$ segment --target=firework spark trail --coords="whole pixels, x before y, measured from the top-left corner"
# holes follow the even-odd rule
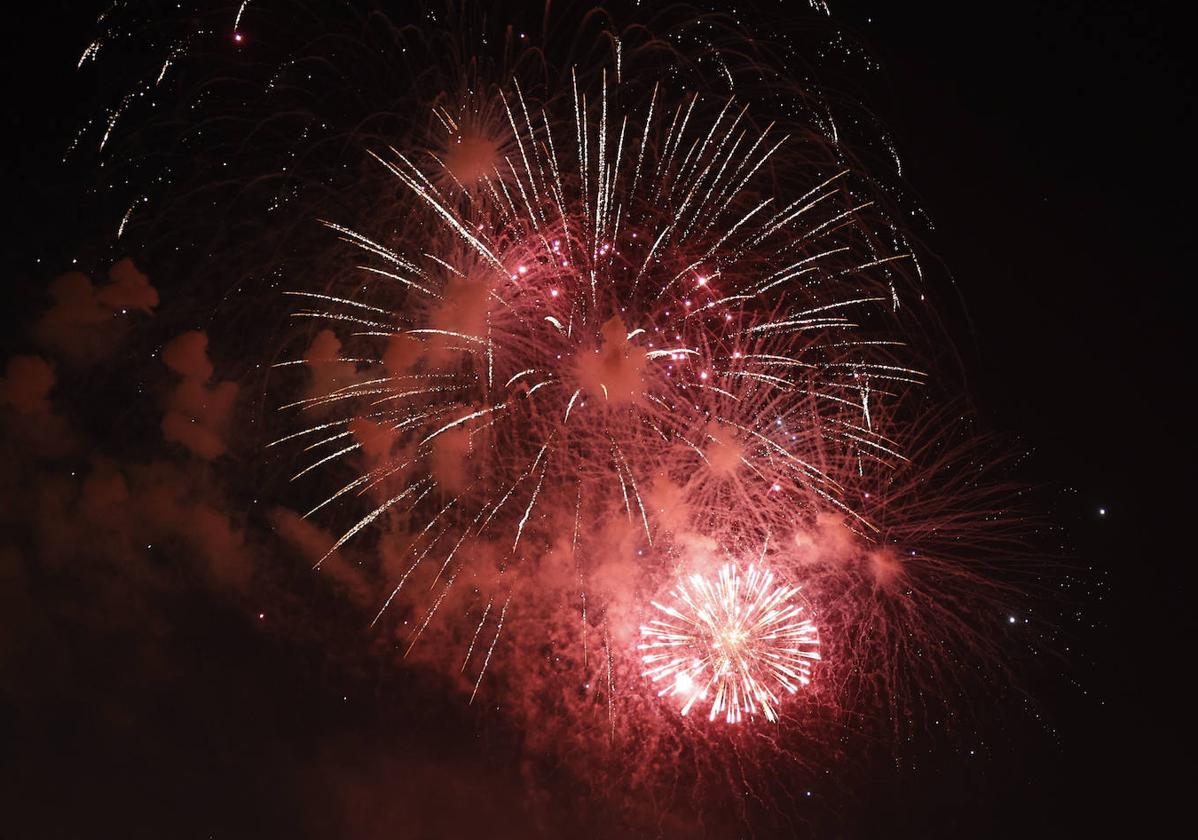
[[[489,598],[473,637],[468,648],[460,670],[464,671],[468,663],[484,624],[493,604],[493,599]]]
[[[238,33],[242,18],[246,10],[250,3],[250,0],[244,0],[240,4],[236,13],[232,28],[232,30],[235,35]]]
[[[500,613],[496,627],[496,631],[474,685],[473,691],[470,696],[470,703],[472,704],[478,691],[503,628],[504,621],[511,598],[510,594],[505,601]]]

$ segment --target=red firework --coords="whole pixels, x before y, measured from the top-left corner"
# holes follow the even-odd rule
[[[302,254],[270,277],[288,276],[308,347],[280,365],[304,371],[303,393],[282,402],[300,416],[272,443],[304,448],[293,477],[319,483],[309,515],[332,519],[331,549],[318,564],[368,603],[381,645],[461,682],[463,697],[491,699],[526,732],[528,750],[578,764],[580,776],[618,753],[621,773],[676,780],[688,772],[747,784],[744,767],[809,759],[808,743],[836,741],[842,720],[907,720],[913,706],[998,658],[996,648],[974,623],[1007,595],[983,560],[1000,542],[984,531],[1003,511],[960,467],[973,457],[965,446],[940,447],[948,416],[927,406],[921,268],[887,195],[858,161],[831,105],[770,69],[757,45],[704,19],[701,55],[684,55],[682,26],[616,28],[604,11],[546,11],[540,38],[486,30],[455,5],[448,24],[388,28],[385,38],[327,38],[319,14],[309,57],[288,48],[264,85],[271,97],[301,97],[287,112],[308,113],[298,66],[345,69],[329,98],[384,87],[375,104],[403,118],[382,131],[366,114],[345,131],[369,167],[329,173],[271,192],[271,210],[289,206],[293,221],[320,219],[344,245],[306,233],[269,252]],[[753,565],[732,562],[715,572],[714,554],[745,558],[770,545]],[[325,157],[297,155],[289,140],[281,172]],[[180,63],[187,45],[153,70],[159,80]],[[405,68],[401,83],[378,69],[388,56]],[[289,11],[292,4],[262,2],[249,17]],[[256,242],[264,215],[245,225]],[[265,27],[246,42],[264,50]]]

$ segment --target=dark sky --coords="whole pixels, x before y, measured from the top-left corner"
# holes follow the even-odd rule
[[[910,8],[854,11],[855,23],[884,63],[892,98],[879,111],[896,132],[907,163],[906,175],[938,226],[931,243],[956,277],[975,326],[972,387],[990,421],[1019,435],[1033,451],[1029,474],[1062,487],[1056,515],[1067,531],[1070,552],[1110,574],[1107,598],[1087,606],[1108,628],[1097,636],[1090,684],[1106,703],[1102,712],[1066,703],[1057,710],[1064,735],[1060,763],[1044,776],[1034,764],[1026,768],[1028,784],[1059,793],[1015,802],[1012,829],[1038,834],[1036,810],[1055,811],[1057,824],[1071,834],[1075,820],[1105,834],[1114,822],[1145,828],[1180,805],[1184,783],[1169,770],[1177,751],[1193,743],[1193,728],[1166,688],[1195,625],[1187,594],[1194,575],[1183,558],[1194,449],[1189,430],[1192,383],[1187,298],[1198,248],[1193,232],[1195,94],[1193,68],[1182,22],[1158,4],[1060,2],[932,14]]]
[[[1155,4],[1078,1],[1006,5],[833,3],[834,14],[883,66],[858,93],[893,133],[909,186],[936,225],[924,240],[955,278],[968,317],[954,313],[970,391],[984,422],[1033,454],[1020,464],[1020,479],[1038,488],[1046,519],[1063,530],[1049,547],[1100,584],[1075,597],[1089,624],[1062,666],[1036,670],[1030,680],[1053,736],[1022,733],[976,774],[880,778],[871,803],[842,809],[845,823],[827,829],[830,836],[1039,836],[1107,831],[1123,823],[1148,836],[1187,795],[1185,774],[1172,769],[1192,747],[1186,643],[1193,638],[1189,525],[1192,471],[1189,288],[1194,279],[1194,84],[1187,27]],[[25,591],[0,614],[0,728],[0,838],[82,836],[454,836],[465,824],[501,836],[523,836],[514,769],[504,756],[504,739],[456,709],[393,709],[396,695],[436,689],[408,683],[387,664],[345,660],[327,650],[356,643],[352,629],[297,639],[261,632],[250,607],[170,588],[143,625],[138,604],[106,634],[92,636],[79,610],[57,611],[54,601],[87,602],[93,581],[83,578],[65,593],[58,578],[30,567],[19,575],[7,568],[0,584]],[[27,323],[44,304],[44,288],[100,226],[82,210],[83,176],[58,162],[63,147],[100,97],[78,83],[74,66],[93,26],[89,5],[47,0],[10,13],[4,58],[3,175],[10,210],[3,250],[10,280],[3,353],[28,352]],[[320,599],[297,574],[297,598]],[[469,818],[451,818],[466,801]],[[123,609],[100,598],[95,608]]]

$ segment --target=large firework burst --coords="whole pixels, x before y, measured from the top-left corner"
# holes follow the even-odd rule
[[[655,84],[643,105],[618,106],[624,90],[602,69],[590,93],[573,77],[565,115],[551,115],[552,102],[529,103],[515,80],[511,101],[501,92],[509,127],[485,149],[513,148],[518,154],[473,163],[478,182],[467,189],[446,166],[429,172],[395,148],[378,159],[429,215],[412,237],[389,242],[337,223],[328,224],[368,256],[362,269],[390,303],[297,291],[320,305],[297,314],[349,324],[376,349],[327,361],[371,365],[352,381],[292,405],[309,410],[349,407],[341,418],[320,420],[282,440],[316,436],[307,449],[320,453],[299,475],[369,449],[371,464],[318,507],[351,492],[387,487],[381,502],[345,533],[333,550],[396,506],[424,521],[410,545],[412,561],[394,586],[394,597],[422,563],[433,563],[444,595],[467,565],[459,553],[475,539],[499,542],[503,566],[522,561],[522,540],[544,541],[564,503],[576,521],[592,522],[618,511],[652,544],[657,531],[737,529],[755,537],[777,517],[836,510],[864,531],[873,527],[842,500],[840,472],[868,460],[902,459],[876,420],[892,389],[918,383],[923,374],[890,358],[896,342],[874,339],[860,324],[899,304],[892,267],[912,254],[882,252],[869,227],[871,202],[854,195],[848,170],[829,170],[795,197],[781,201],[756,182],[787,140],[746,127],[747,105],[691,94],[671,99]],[[682,513],[671,519],[659,499],[672,492]],[[418,636],[440,605],[437,598],[418,625]],[[438,170],[456,186],[448,191],[435,185]]]
[[[894,194],[854,157],[845,122],[810,88],[777,71],[781,62],[722,18],[663,18],[621,28],[602,9],[546,13],[538,36],[457,7],[416,27],[381,25],[382,15],[355,17],[353,35],[331,39],[336,49],[285,51],[257,77],[264,105],[277,115],[320,114],[286,137],[267,173],[238,181],[238,202],[269,185],[265,212],[234,216],[213,240],[236,239],[239,276],[268,277],[272,312],[280,287],[301,304],[281,368],[303,375],[280,385],[287,425],[269,451],[303,459],[289,477],[316,485],[306,515],[337,531],[325,559],[351,555],[376,596],[369,619],[403,654],[461,681],[464,697],[494,694],[536,750],[581,757],[592,770],[596,755],[618,742],[660,757],[681,755],[730,729],[770,728],[772,756],[800,753],[787,738],[831,738],[825,731],[792,723],[827,718],[906,720],[908,698],[927,696],[975,650],[989,664],[994,647],[976,644],[969,612],[1004,592],[979,560],[992,546],[979,525],[1003,511],[992,494],[978,490],[979,472],[955,469],[972,458],[968,446],[944,444],[944,428],[959,425],[927,395],[926,297],[918,257],[894,211]],[[749,728],[682,720],[655,697],[664,683],[686,707],[708,707],[708,718],[752,718]],[[247,119],[241,150],[269,145],[277,118]],[[234,31],[295,3],[240,4]],[[757,557],[754,566],[688,579],[688,570],[717,568],[712,556]],[[169,77],[198,35],[176,40],[158,79]],[[638,650],[638,644],[680,646],[686,658]],[[343,99],[372,99],[370,113],[343,112]],[[312,140],[334,113],[343,132]],[[216,110],[211,130],[224,138],[227,110]],[[676,585],[677,602],[662,603],[660,593]],[[321,13],[311,43],[325,44]],[[112,112],[104,144],[126,105]]]

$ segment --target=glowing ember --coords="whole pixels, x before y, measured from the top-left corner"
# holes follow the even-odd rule
[[[700,700],[710,702],[709,720],[723,714],[728,723],[739,723],[745,714],[754,716],[761,712],[769,722],[777,720],[782,690],[792,694],[810,683],[813,663],[820,659],[818,628],[804,614],[797,587],[777,583],[773,572],[751,566],[743,576],[734,565],[724,565],[715,581],[696,574],[677,583],[672,606],[651,602],[666,618],[655,618],[641,627],[644,675],[665,684],[658,696],[680,696],[683,716]]]

